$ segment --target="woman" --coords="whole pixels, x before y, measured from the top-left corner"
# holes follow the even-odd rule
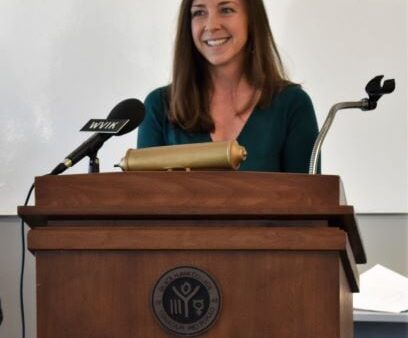
[[[181,4],[176,38],[172,85],[154,90],[145,100],[146,117],[138,131],[138,148],[156,146],[227,140],[235,139],[248,150],[248,159],[241,164],[241,170],[296,172],[307,172],[311,152],[318,130],[313,106],[308,96],[299,86],[292,83],[286,78],[278,51],[273,38],[264,5],[262,0],[183,0]]]

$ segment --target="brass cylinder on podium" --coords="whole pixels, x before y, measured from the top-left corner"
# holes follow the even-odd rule
[[[168,146],[154,147],[138,149],[129,149],[124,157],[118,165],[124,171],[146,171],[192,169],[238,169],[242,161],[246,159],[247,153],[245,148],[241,146],[234,140],[230,141],[214,142]]]

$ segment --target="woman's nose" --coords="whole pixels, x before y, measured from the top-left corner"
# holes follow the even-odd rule
[[[211,13],[207,16],[207,18],[205,28],[205,29],[210,31],[219,29],[221,26],[220,18],[219,15]]]

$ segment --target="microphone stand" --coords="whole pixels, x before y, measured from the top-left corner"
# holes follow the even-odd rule
[[[95,152],[95,153],[89,156],[89,160],[88,173],[99,173],[100,171],[100,165],[99,159],[97,156],[97,152]]]
[[[314,175],[317,173],[318,159],[323,142],[329,130],[338,110],[357,108],[364,111],[373,110],[377,108],[377,102],[384,94],[388,94],[393,92],[395,88],[395,80],[385,80],[383,85],[380,84],[384,76],[380,75],[370,80],[365,89],[369,97],[356,102],[343,102],[335,104],[331,109],[324,123],[314,144],[310,160],[309,170],[309,174]]]

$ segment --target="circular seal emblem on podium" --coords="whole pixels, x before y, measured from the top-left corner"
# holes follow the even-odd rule
[[[182,336],[193,336],[200,335],[211,327],[217,319],[221,306],[221,296],[219,288],[212,277],[203,270],[193,267],[178,267],[164,273],[157,282],[152,293],[152,305],[154,314],[161,325],[167,330],[174,334]]]

